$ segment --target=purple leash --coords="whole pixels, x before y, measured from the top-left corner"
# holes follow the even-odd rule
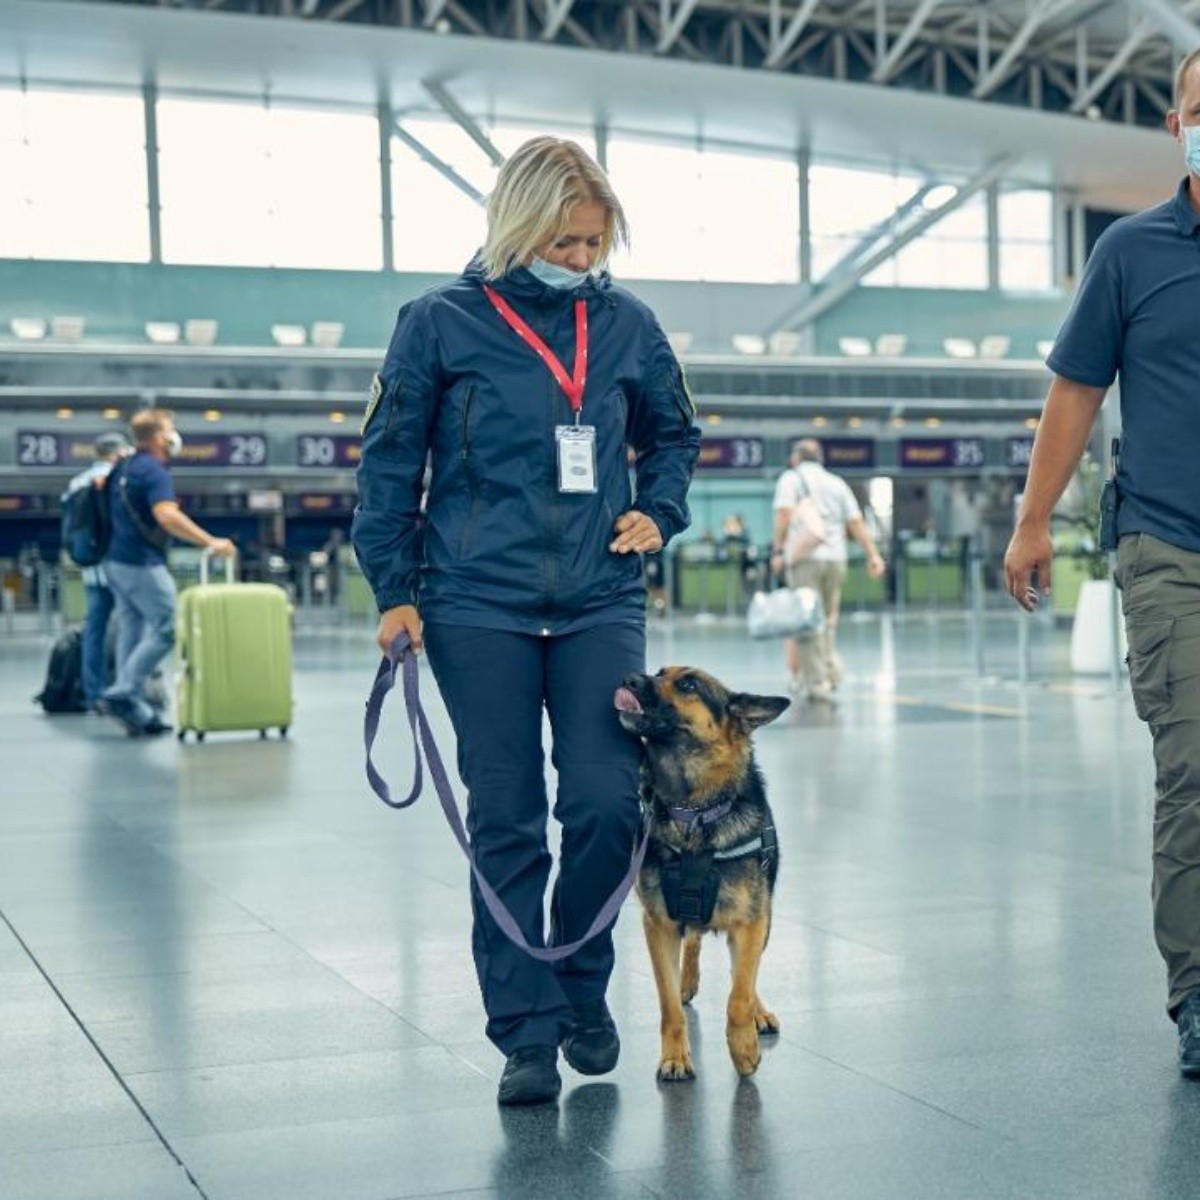
[[[364,730],[367,776],[371,787],[380,800],[396,810],[411,806],[423,792],[422,748],[442,809],[459,845],[467,859],[487,909],[506,937],[532,957],[543,962],[555,962],[567,958],[603,931],[613,921],[636,880],[648,847],[649,821],[644,819],[641,839],[632,853],[630,868],[599,911],[584,935],[574,942],[547,948],[531,946],[522,934],[520,926],[479,869],[440,754],[419,697],[417,657],[403,633],[392,642],[389,654],[382,659],[366,707]],[[405,705],[414,748],[414,780],[409,794],[404,800],[393,800],[387,784],[372,762],[371,753],[378,730],[384,700],[395,684],[397,665],[402,669]]]

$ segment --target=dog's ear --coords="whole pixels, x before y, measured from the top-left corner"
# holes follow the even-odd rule
[[[728,712],[748,729],[752,730],[768,723],[780,716],[790,705],[791,701],[785,697],[762,696],[745,693],[736,693],[729,699]]]

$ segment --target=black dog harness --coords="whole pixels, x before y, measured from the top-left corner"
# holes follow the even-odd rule
[[[765,872],[778,856],[778,844],[774,825],[767,825],[753,838],[723,851],[678,851],[661,843],[655,847],[667,855],[659,864],[661,889],[670,919],[681,923],[707,925],[712,919],[722,876],[716,864],[758,856]],[[687,825],[689,830],[698,825],[709,825],[725,816],[732,808],[732,802],[724,802],[708,809],[667,809],[669,817]]]

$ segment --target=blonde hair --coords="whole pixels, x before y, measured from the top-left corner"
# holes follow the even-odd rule
[[[130,420],[130,432],[136,446],[143,447],[149,444],[153,437],[169,424],[173,422],[173,413],[165,409],[146,409],[136,413]]]
[[[1179,109],[1183,100],[1183,95],[1189,73],[1193,67],[1200,63],[1200,47],[1186,56],[1180,63],[1176,71],[1174,87],[1174,109]]]
[[[526,141],[504,164],[487,205],[488,232],[481,256],[488,278],[495,279],[527,261],[531,254],[562,236],[570,222],[573,211],[580,203],[597,203],[606,210],[606,222],[596,266],[604,267],[616,245],[628,245],[629,237],[625,214],[604,171],[579,145],[571,141],[545,136]]]

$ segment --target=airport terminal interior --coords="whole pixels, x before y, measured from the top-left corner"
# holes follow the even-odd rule
[[[746,0],[127,0],[0,0],[0,773],[0,1200],[628,1200],[1016,1200],[1181,1200],[1197,1195],[1200,1084],[1181,1077],[1150,909],[1155,763],[1131,696],[1111,557],[1096,546],[1096,505],[1121,417],[1114,388],[1053,521],[1053,587],[1033,614],[1006,595],[1003,564],[1051,375],[1045,363],[1097,240],[1118,218],[1170,200],[1187,168],[1164,124],[1179,59],[1200,43],[1196,6],[1169,0]],[[635,896],[619,916],[609,1001],[623,1044],[615,1071],[589,1078],[565,1065],[557,1104],[497,1106],[504,1057],[488,1040],[472,958],[469,872],[428,781],[417,805],[392,812],[373,796],[364,771],[363,709],[378,663],[376,602],[350,541],[364,413],[400,306],[459,274],[484,239],[486,200],[507,157],[539,133],[575,140],[606,169],[633,231],[610,270],[653,311],[683,367],[702,436],[686,531],[645,562],[648,667],[697,666],[738,691],[789,697],[789,709],[754,735],[782,853],[759,991],[781,1023],[753,1076],[738,1077],[724,1043],[730,957],[722,937],[704,939],[699,993],[686,1012],[697,1078],[660,1083],[658,998]],[[149,408],[170,410],[184,442],[170,465],[182,510],[236,547],[235,584],[270,585],[286,602],[293,709],[259,728],[135,739],[98,712],[48,713],[39,703],[52,650],[85,621],[88,585],[64,538],[62,494],[106,435]],[[851,542],[838,636],[844,672],[831,696],[795,686],[779,639],[750,637],[747,609],[771,587],[775,485],[801,438],[850,486],[886,566],[878,578]],[[385,706],[376,759],[397,793],[412,780],[412,742],[399,689]],[[464,812],[449,716],[423,657],[420,689]],[[181,643],[153,683],[181,734],[188,649]],[[182,604],[209,572],[200,550],[177,541],[167,563]]]

